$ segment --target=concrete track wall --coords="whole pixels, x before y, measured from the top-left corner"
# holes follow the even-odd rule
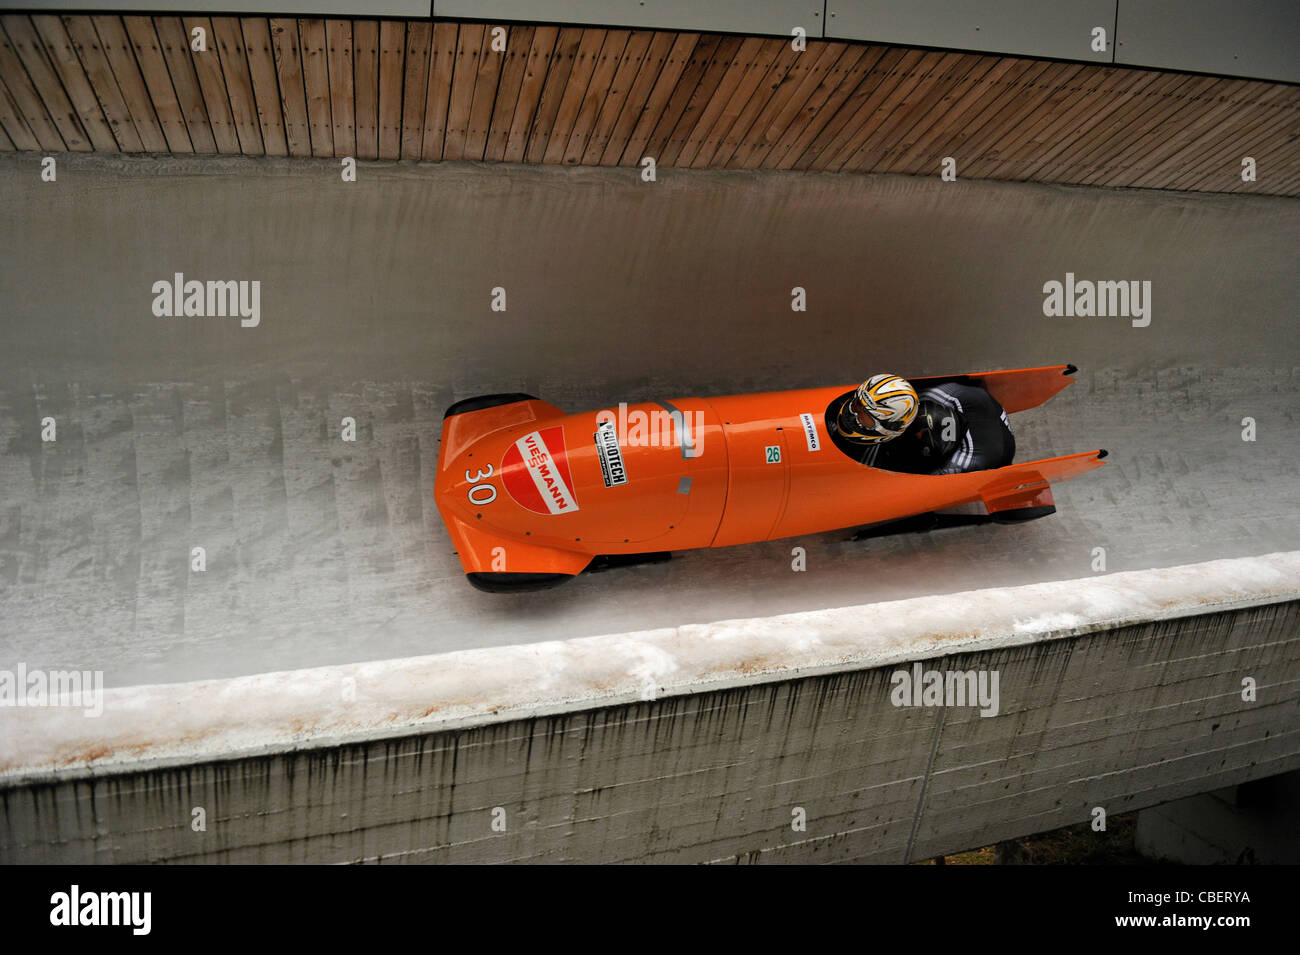
[[[0,668],[98,669],[126,703],[71,731],[65,710],[3,711],[3,859],[731,858],[769,849],[773,858],[917,858],[1085,818],[1091,805],[1130,809],[1296,767],[1295,591],[1208,608],[1216,578],[1199,576],[1180,593],[1177,625],[1137,587],[1057,615],[1095,582],[1099,549],[1110,571],[1140,571],[1300,548],[1298,205],[1293,201],[864,177],[698,172],[642,183],[632,170],[362,164],[358,183],[341,183],[335,163],[61,157],[58,182],[41,183],[36,157],[0,157],[0,487]],[[442,409],[483,392],[526,390],[572,410],[638,400],[853,382],[880,370],[927,374],[1068,362],[1081,366],[1078,385],[1014,422],[1021,458],[1108,447],[1108,466],[1057,491],[1058,514],[1038,522],[851,543],[844,533],[679,555],[670,563],[583,578],[548,594],[502,597],[470,590],[431,503],[432,470]],[[887,666],[948,657],[964,666],[1003,667],[1006,704],[997,719],[889,706]],[[262,320],[155,318],[151,285],[179,271],[191,278],[262,281]],[[1042,284],[1066,276],[1153,282],[1153,320],[1044,318]],[[782,660],[697,656],[680,684],[673,641],[696,635],[713,651],[756,640]],[[542,661],[562,662],[579,653],[600,692],[557,688]],[[983,644],[970,634],[972,604],[1002,613],[1006,641]],[[461,695],[445,680],[498,650],[514,664],[479,667]],[[338,668],[349,668],[368,718],[341,705]],[[1027,587],[1050,587],[1032,625],[1016,628]],[[1272,695],[1247,705],[1239,681],[1257,671]],[[366,697],[369,673],[409,672]],[[806,834],[788,830],[794,805],[809,810]],[[206,835],[189,830],[194,806],[210,810]],[[791,287],[807,289],[809,312],[790,312]],[[342,417],[357,418],[358,441],[339,440]],[[506,809],[507,834],[489,829],[491,807]],[[190,571],[191,547],[206,547],[207,571]],[[792,571],[791,547],[806,548],[807,572]],[[491,311],[493,288],[507,290],[509,311]],[[58,421],[58,441],[42,441],[44,418]],[[807,656],[829,642],[853,652]],[[646,627],[669,644],[628,636]]]
[[[0,224],[0,666],[101,668],[110,686],[192,680],[834,607],[1093,574],[1094,548],[1106,548],[1107,570],[1129,570],[1300,548],[1296,353],[1300,353],[1300,203],[1289,200],[827,175],[666,172],[652,185],[626,170],[363,163],[357,183],[341,183],[336,162],[61,158],[57,183],[41,183],[37,157],[2,157]],[[512,598],[471,590],[431,502],[441,412],[454,400],[481,393],[526,390],[571,411],[642,400],[855,382],[881,370],[923,374],[1060,363],[1080,365],[1079,384],[1014,422],[1021,458],[1107,447],[1108,466],[1058,490],[1059,514],[1020,528],[979,528],[853,544],[842,533],[675,556],[672,563],[585,578],[550,593]],[[155,318],[151,285],[179,271],[192,278],[261,280],[261,325],[243,329],[236,318]],[[1152,324],[1136,329],[1125,319],[1044,318],[1042,285],[1066,276],[1152,281]],[[791,546],[806,548],[808,572],[791,573]],[[206,547],[207,571],[190,572],[191,547]],[[340,441],[342,417],[357,419],[357,442]],[[808,312],[791,312],[792,287],[807,290]],[[43,418],[58,420],[58,441],[41,441]],[[492,288],[507,290],[508,311],[491,311]],[[1258,421],[1257,441],[1241,440],[1243,417]]]
[[[44,738],[22,732],[52,722],[31,710],[9,711],[0,782],[0,861],[104,862],[911,861],[1090,819],[1097,806],[1113,814],[1300,768],[1300,555],[1288,554],[871,607],[457,654],[404,662],[113,692],[99,721],[63,709]],[[895,674],[919,660],[925,669],[995,671],[1000,687],[993,716],[971,706],[895,706]],[[195,808],[205,811],[205,830],[193,830]],[[648,681],[653,699],[629,702]],[[791,827],[797,810],[806,813],[806,830]]]

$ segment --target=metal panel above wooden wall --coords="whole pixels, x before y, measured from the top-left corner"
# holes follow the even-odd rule
[[[1065,3],[1036,0],[1000,0],[990,3],[955,2],[951,0],[826,0],[826,37],[1109,63],[1113,58],[1112,42],[1115,28],[1117,0],[1075,0]],[[1094,49],[1093,30],[1104,29],[1104,50]]]
[[[0,21],[0,151],[77,151],[271,155],[637,166],[648,155],[660,166],[938,175],[945,156],[954,159],[958,177],[1300,196],[1300,86],[1071,62],[811,39],[801,52],[783,38],[640,30],[506,24],[500,37],[490,24],[393,20],[7,14]],[[207,51],[195,52],[185,40],[197,26],[208,33]],[[1242,158],[1254,159],[1258,176],[1242,181]]]
[[[824,0],[640,0],[433,0],[433,16],[440,19],[464,19],[556,23],[724,32],[764,35],[790,35],[794,27],[802,27],[807,36],[822,37]]]
[[[1300,2],[1291,0],[1122,0],[1115,62],[1300,83]]]

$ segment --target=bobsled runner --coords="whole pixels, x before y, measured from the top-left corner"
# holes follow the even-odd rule
[[[852,388],[832,387],[707,398],[686,398],[570,414],[533,396],[516,393],[476,397],[454,403],[445,413],[435,485],[436,504],[470,582],[480,589],[501,592],[539,589],[561,583],[584,571],[667,558],[670,551],[735,545],[862,526],[884,526],[970,504],[983,504],[987,520],[1008,523],[1034,519],[1055,512],[1050,486],[1101,466],[1106,451],[1097,450],[972,472],[937,475],[863,465],[830,433],[835,411]],[[1036,407],[1072,383],[1073,366],[1060,366],[908,379],[919,390],[948,381],[983,386],[1009,414]]]

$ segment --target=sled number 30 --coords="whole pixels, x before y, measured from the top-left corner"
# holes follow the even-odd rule
[[[781,459],[781,451],[780,446],[766,446],[766,463],[780,463]]]
[[[469,501],[477,506],[484,506],[493,502],[497,496],[497,491],[494,485],[490,483],[480,483],[492,475],[493,467],[490,463],[485,470],[479,469],[476,475],[471,476],[469,470],[465,470],[465,479],[471,486],[468,492]]]

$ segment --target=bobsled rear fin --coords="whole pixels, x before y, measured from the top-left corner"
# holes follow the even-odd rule
[[[1052,514],[1056,511],[1050,485],[1046,481],[1038,485],[1025,488],[995,497],[987,497],[983,499],[987,512],[996,523],[1020,523]]]
[[[988,472],[990,482],[980,489],[980,499],[994,522],[1007,524],[1020,523],[1050,515],[1056,510],[1051,488],[1051,483],[1064,481],[1090,470],[1104,466],[1105,449],[1060,457],[1021,463]]]
[[[977,373],[955,376],[941,376],[908,379],[918,390],[947,381],[955,381],[979,385],[987,389],[1008,414],[1037,407],[1074,382],[1070,376],[1078,369],[1073,365],[1058,365],[1033,368]]]
[[[1021,463],[986,472],[989,480],[978,492],[990,513],[1022,509],[1054,506],[1050,491],[1050,483],[1064,481],[1104,465],[1105,451],[1097,450],[1060,457]]]

